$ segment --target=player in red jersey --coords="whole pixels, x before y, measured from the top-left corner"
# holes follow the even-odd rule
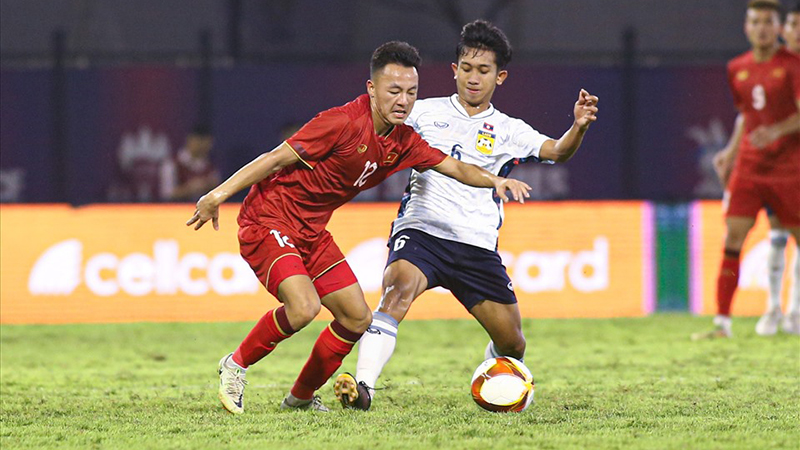
[[[692,338],[732,337],[730,314],[731,303],[738,283],[739,269],[739,255],[746,236],[754,224],[757,213],[763,207],[771,208],[782,226],[794,237],[796,246],[800,235],[800,112],[800,59],[779,45],[778,36],[781,29],[781,6],[777,0],[750,0],[746,14],[745,31],[753,49],[728,62],[728,75],[736,106],[740,113],[728,149],[739,149],[725,194],[726,228],[724,255],[717,285],[718,313],[714,320],[715,329],[710,332],[694,334]],[[795,320],[800,320],[797,298],[792,300],[786,323],[790,324]],[[794,331],[790,325],[787,331]]]
[[[769,208],[765,208],[770,226],[769,239],[769,248],[767,256],[768,284],[768,292],[766,310],[758,322],[755,329],[757,334],[764,336],[775,335],[781,325],[785,332],[796,334],[800,334],[800,314],[790,314],[789,311],[798,311],[800,308],[797,304],[800,298],[800,285],[798,281],[800,270],[800,259],[796,253],[792,267],[795,273],[789,308],[785,316],[781,310],[781,298],[785,261],[785,249],[791,234],[780,223],[773,211]],[[734,130],[727,146],[714,157],[714,164],[723,187],[727,185],[739,148],[739,143],[733,138],[742,132],[741,128],[743,119],[740,113],[735,123]],[[782,31],[782,36],[786,44],[786,49],[796,55],[800,55],[800,0],[788,11]]]
[[[782,32],[782,36],[788,50],[793,53],[800,56],[800,1],[797,1],[791,9],[787,13],[787,14]]]
[[[411,167],[419,171],[431,169],[475,187],[493,188],[508,202],[507,190],[519,201],[528,196],[529,186],[519,181],[498,177],[479,167],[461,162],[430,146],[404,122],[412,109],[417,96],[419,56],[415,48],[405,43],[389,42],[376,49],[371,60],[371,76],[367,83],[367,93],[342,106],[322,112],[275,149],[256,158],[199,200],[194,215],[187,223],[198,229],[209,220],[218,230],[218,208],[221,203],[244,187],[252,186],[238,215],[240,251],[261,282],[283,304],[262,317],[234,352],[222,358],[219,365],[220,382],[219,397],[226,409],[233,413],[243,413],[243,393],[247,368],[272,352],[277,344],[310,323],[324,306],[331,311],[335,319],[319,336],[306,363],[281,407],[328,411],[315,393],[339,367],[371,322],[371,313],[357,280],[330,234],[325,228],[334,210],[354,197],[361,191],[373,187],[395,172]]]

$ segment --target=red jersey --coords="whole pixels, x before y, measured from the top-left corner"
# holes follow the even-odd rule
[[[800,133],[796,132],[782,137],[765,148],[759,149],[750,143],[749,134],[761,125],[767,126],[780,122],[798,112],[796,101],[800,99],[800,58],[781,47],[769,61],[759,63],[754,60],[752,51],[747,52],[731,60],[728,65],[728,78],[736,106],[745,119],[745,133],[742,140],[735,168],[739,176],[780,179],[800,177]]]
[[[410,127],[405,125],[395,126],[385,138],[375,134],[372,118],[369,97],[365,94],[344,105],[322,112],[306,124],[283,144],[289,146],[301,160],[252,186],[243,204],[238,219],[240,225],[258,223],[261,219],[278,218],[290,225],[302,237],[311,240],[324,230],[334,210],[353,198],[360,192],[375,186],[394,173],[409,167],[422,171],[440,164],[447,156],[429,145]]]

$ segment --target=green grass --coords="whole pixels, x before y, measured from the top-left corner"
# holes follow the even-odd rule
[[[397,352],[381,379],[388,389],[380,391],[370,412],[339,410],[329,383],[319,392],[333,411],[328,415],[277,409],[300,369],[323,323],[314,323],[249,370],[245,415],[235,417],[224,412],[216,398],[216,363],[223,354],[233,349],[249,330],[251,324],[145,324],[0,327],[0,448],[121,448],[250,449],[273,448],[308,449],[582,449],[586,448],[733,449],[798,448],[800,441],[800,338],[794,336],[758,337],[753,334],[754,319],[737,319],[733,340],[692,343],[688,335],[709,325],[710,319],[676,315],[659,315],[644,319],[588,320],[529,320],[523,323],[528,341],[527,362],[536,380],[536,402],[523,414],[493,414],[478,409],[469,396],[468,384],[473,370],[480,363],[487,338],[475,321],[410,321],[402,324]],[[355,353],[346,359],[342,370],[355,370]]]

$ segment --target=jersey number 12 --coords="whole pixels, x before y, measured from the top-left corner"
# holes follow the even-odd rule
[[[365,167],[359,178],[355,182],[353,186],[359,187],[363,187],[366,182],[368,177],[375,172],[377,168],[377,164],[373,162],[368,161],[365,163]]]

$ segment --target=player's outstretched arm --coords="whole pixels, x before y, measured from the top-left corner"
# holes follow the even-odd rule
[[[730,137],[726,146],[715,155],[712,161],[714,169],[723,187],[726,187],[736,159],[744,132],[744,115],[738,114]]]
[[[200,229],[207,221],[212,220],[213,229],[218,230],[219,205],[237,192],[258,182],[286,167],[299,161],[296,155],[290,148],[288,144],[284,142],[270,152],[261,155],[240,169],[225,181],[198,200],[193,217],[185,225],[190,226],[196,223],[194,230]]]
[[[510,201],[505,191],[511,191],[512,197],[521,203],[524,203],[524,198],[529,197],[530,186],[523,182],[516,180],[499,177],[484,169],[475,165],[464,163],[454,158],[447,156],[443,162],[433,168],[433,170],[455,179],[464,184],[475,187],[490,188],[494,188],[501,199],[505,202]]]
[[[551,140],[545,141],[540,150],[540,158],[557,162],[565,162],[571,158],[581,145],[583,137],[591,124],[597,120],[598,105],[599,99],[597,96],[591,95],[587,90],[581,89],[574,107],[574,124],[557,140]]]

